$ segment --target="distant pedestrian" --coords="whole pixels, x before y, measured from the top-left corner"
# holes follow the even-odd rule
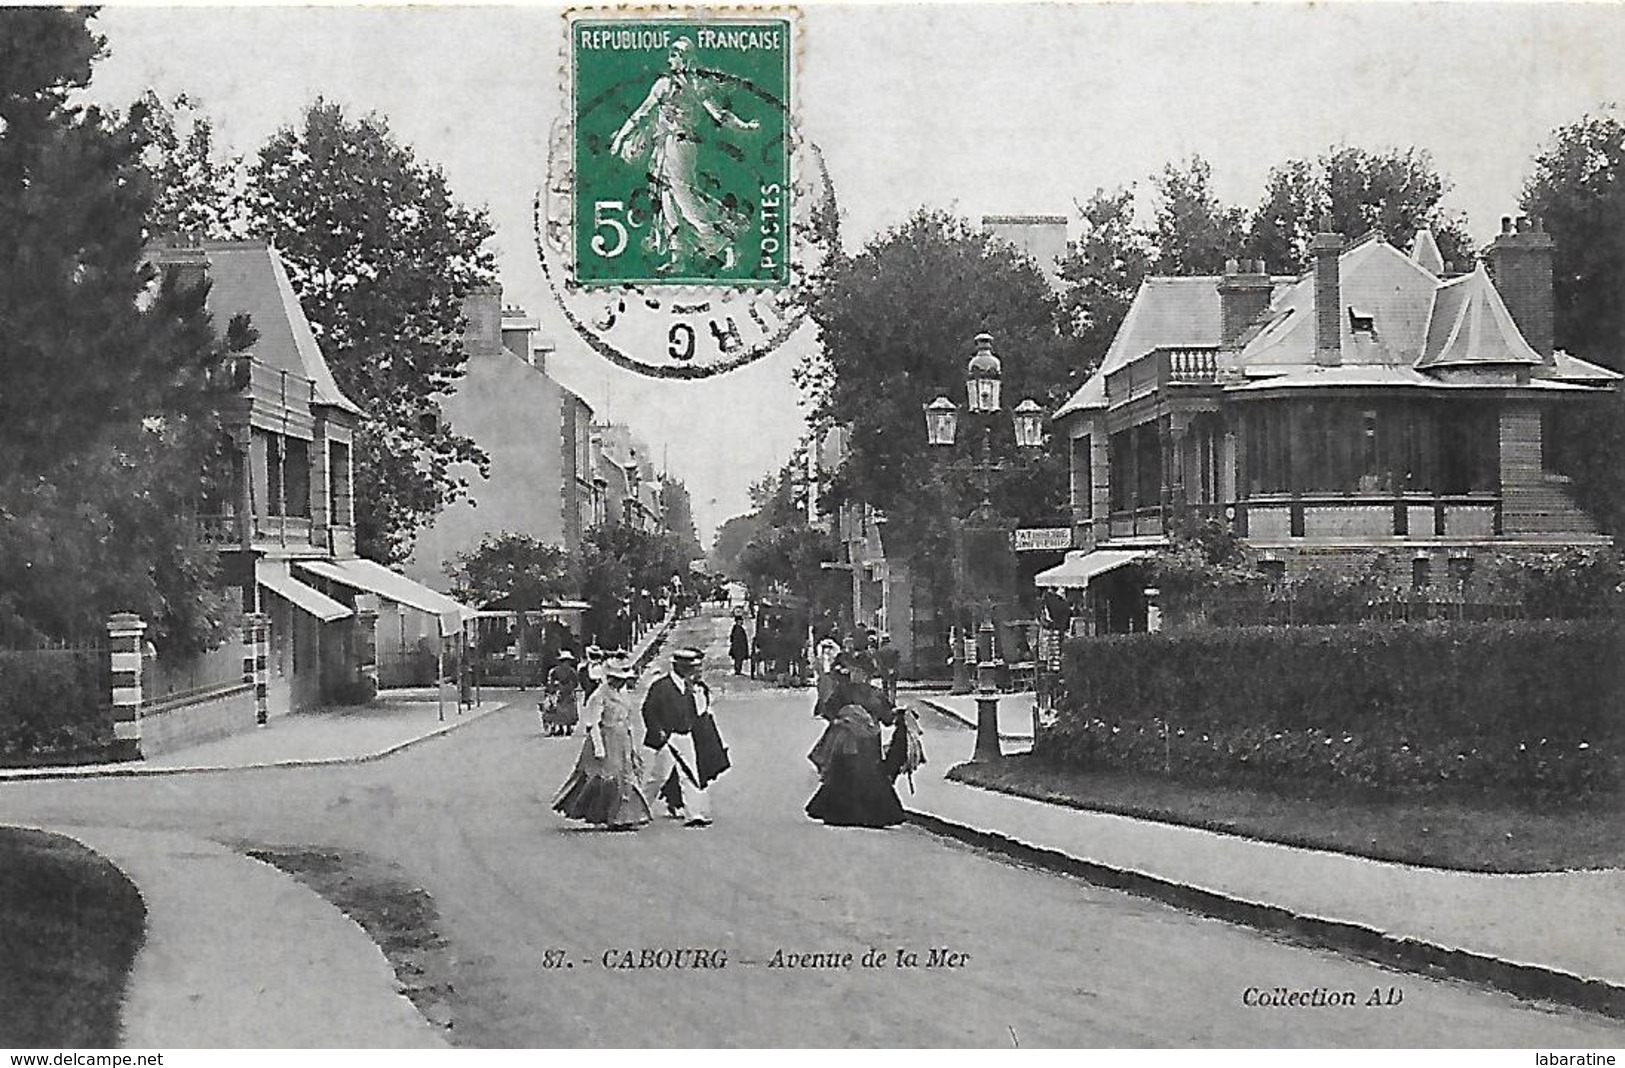
[[[552,736],[571,735],[579,719],[577,700],[578,679],[574,656],[567,648],[558,654],[558,660],[548,674],[546,688],[547,696],[542,719],[545,733]]]
[[[742,619],[735,618],[730,634],[730,650],[729,654],[734,664],[734,674],[738,676],[742,675],[745,663],[751,658],[751,642]]]
[[[873,657],[885,695],[889,703],[896,705],[897,685],[900,670],[900,652],[892,643],[890,635],[883,633],[878,647],[874,652]]]
[[[584,704],[582,720],[586,736],[576,766],[556,796],[553,807],[564,816],[617,830],[631,830],[650,823],[652,818],[648,801],[641,790],[645,767],[642,753],[633,736],[636,712],[634,693],[636,670],[623,658],[604,665],[604,682]]]

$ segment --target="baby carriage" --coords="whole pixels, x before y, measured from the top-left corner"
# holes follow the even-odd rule
[[[549,682],[538,705],[543,734],[549,736],[571,735],[579,718],[575,685],[555,682]]]

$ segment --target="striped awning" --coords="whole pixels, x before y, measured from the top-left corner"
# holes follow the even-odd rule
[[[464,619],[473,618],[476,610],[372,561],[357,558],[340,560],[300,560],[296,563],[302,569],[321,578],[362,591],[376,594],[382,598],[434,616],[439,620],[443,633],[455,633],[460,631]]]
[[[330,622],[353,615],[351,608],[294,579],[286,562],[261,559],[255,562],[255,579],[258,584],[323,622]]]
[[[1037,574],[1034,578],[1035,585],[1056,588],[1085,588],[1093,578],[1124,566],[1151,555],[1151,550],[1135,549],[1131,550],[1098,550],[1087,552],[1069,552],[1062,563]]]

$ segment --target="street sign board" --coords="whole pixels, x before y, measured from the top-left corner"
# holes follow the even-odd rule
[[[1071,548],[1071,529],[1066,527],[1053,528],[1018,528],[1012,532],[1013,548],[1017,551],[1063,551]]]

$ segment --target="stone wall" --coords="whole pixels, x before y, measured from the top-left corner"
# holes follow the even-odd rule
[[[142,709],[140,724],[140,747],[143,757],[148,758],[252,729],[256,726],[254,687],[250,684],[241,684],[209,695],[168,704],[155,704]]]

